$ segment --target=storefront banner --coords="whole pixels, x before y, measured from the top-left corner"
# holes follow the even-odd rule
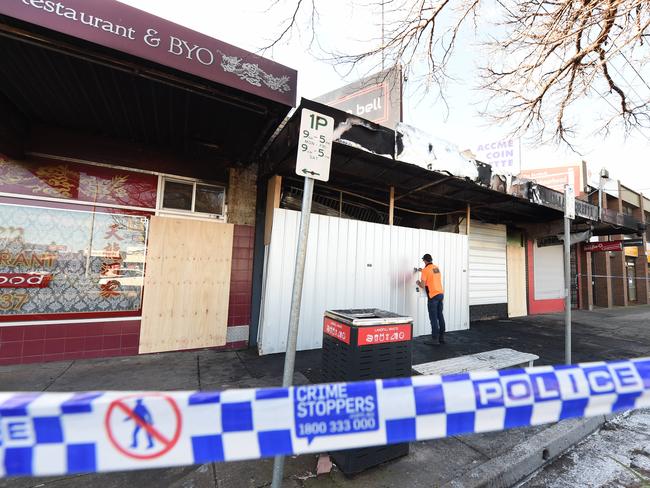
[[[406,378],[274,388],[210,391],[46,393],[40,392],[0,393],[0,476],[58,476],[78,473],[119,471],[266,458],[278,455],[296,455],[408,442],[554,423],[565,419],[606,415],[621,411],[650,407],[650,357],[625,361],[600,362],[495,371],[480,371],[443,376],[431,375]]]
[[[13,230],[0,237],[0,322],[23,320],[36,317],[43,319],[55,319],[75,313],[80,318],[88,318],[95,314],[106,316],[116,313],[138,313],[141,308],[148,223],[148,217],[140,215],[96,212],[0,204],[0,214],[6,227]]]
[[[155,209],[156,204],[158,177],[154,175],[104,167],[72,163],[42,158],[37,160],[16,161],[0,156],[0,192],[31,196],[48,197],[82,201],[94,204],[106,204]]]
[[[115,0],[3,0],[0,4],[0,13],[45,28],[163,65],[290,106],[295,106],[297,79],[297,74],[294,70],[244,50],[155,16]]]
[[[583,248],[584,252],[596,252],[617,251],[621,251],[623,248],[623,241],[604,241],[600,242],[593,242],[585,244]]]

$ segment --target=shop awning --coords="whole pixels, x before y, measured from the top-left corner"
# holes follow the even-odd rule
[[[113,0],[63,0],[59,2],[36,0],[8,0],[0,3],[0,105],[0,114],[11,121],[15,133],[30,132],[25,127],[45,125],[93,134],[126,139],[210,159],[222,159],[234,163],[247,163],[254,158],[295,103],[297,74],[294,70],[204,35],[190,30]]]
[[[299,178],[294,173],[300,110],[305,108],[329,115],[335,119],[335,128],[350,127],[346,130],[334,130],[341,136],[333,145],[330,181],[322,187],[362,196],[386,204],[389,200],[389,187],[395,187],[395,208],[423,214],[464,212],[468,203],[473,217],[487,222],[507,224],[526,224],[552,222],[563,218],[563,195],[538,185],[535,191],[526,192],[525,197],[510,194],[490,188],[490,172],[482,176],[480,183],[435,171],[431,171],[418,165],[400,161],[394,159],[396,135],[395,131],[352,116],[339,110],[311,101],[303,99],[298,109],[264,155],[263,171],[267,174],[280,174],[290,179]],[[585,202],[579,202],[580,209],[574,224],[596,227],[596,233],[625,233],[638,232],[638,221],[623,217],[616,219],[616,225],[599,223],[597,207]]]

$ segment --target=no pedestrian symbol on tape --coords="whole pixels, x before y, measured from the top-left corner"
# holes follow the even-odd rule
[[[149,393],[141,395],[135,394],[116,399],[109,405],[105,419],[105,429],[111,444],[121,453],[130,458],[144,460],[154,459],[162,456],[171,450],[176,444],[181,434],[182,420],[180,411],[175,401],[170,397],[164,394]]]

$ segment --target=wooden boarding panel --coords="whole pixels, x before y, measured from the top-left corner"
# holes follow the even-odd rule
[[[473,371],[496,370],[517,366],[526,365],[532,366],[534,361],[540,358],[536,355],[522,352],[507,348],[503,348],[464,356],[414,365],[412,369],[423,375],[431,375],[435,374],[439,375],[463,373]]]
[[[147,251],[139,353],[146,353],[190,349],[225,345],[228,313],[234,225],[230,224],[168,217],[152,217],[149,230],[149,245]]]
[[[525,247],[521,245],[520,239],[513,239],[509,236],[506,249],[507,259],[507,282],[508,304],[508,317],[513,317],[526,316],[528,312],[527,308],[526,285],[526,276]]]

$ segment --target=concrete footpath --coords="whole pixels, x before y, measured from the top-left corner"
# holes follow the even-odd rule
[[[617,416],[603,425],[601,429],[525,480],[519,486],[524,488],[613,487],[641,488],[650,486],[650,409],[633,411]]]
[[[512,486],[599,428],[603,418],[590,420],[571,420],[547,426],[413,443],[409,456],[383,465],[351,478],[346,478],[335,467],[330,474],[316,476],[316,455],[306,455],[287,459],[284,487],[387,487],[391,486],[430,487]],[[124,358],[101,359],[0,367],[0,391],[152,390],[214,389],[275,386],[281,383],[283,355],[258,357],[255,351],[225,352],[203,351],[156,354]],[[563,315],[548,315],[511,320],[500,320],[473,324],[470,330],[448,334],[448,345],[428,346],[417,340],[414,345],[414,363],[418,363],[503,347],[534,353],[540,356],[539,364],[555,364],[563,362]],[[264,487],[270,484],[272,460],[261,460],[134,472],[37,479],[19,478],[0,481],[2,487],[78,487],[94,485],[105,487],[131,486],[210,487]],[[574,313],[574,362],[582,361],[650,356],[650,306]],[[298,353],[295,380],[296,384],[320,381],[320,350]]]

